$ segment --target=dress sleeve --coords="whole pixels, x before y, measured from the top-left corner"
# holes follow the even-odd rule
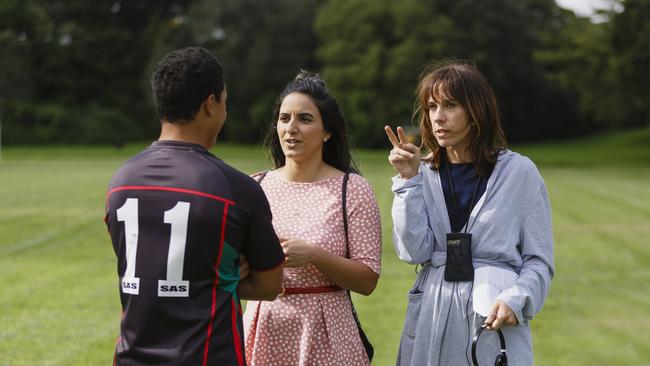
[[[507,304],[514,312],[520,324],[525,320],[530,320],[541,310],[549,291],[554,271],[554,253],[552,232],[551,211],[546,187],[543,185],[535,198],[531,202],[524,214],[520,239],[521,251],[523,261],[519,276],[514,285],[502,292],[497,298]]]
[[[392,189],[394,196],[392,208],[393,230],[393,244],[399,258],[404,261],[411,264],[420,264],[430,260],[433,252],[434,237],[433,232],[429,225],[428,213],[423,193],[423,174],[421,173],[407,180],[399,178],[399,176],[393,177],[393,182]]]
[[[351,175],[348,188],[347,204],[349,247],[349,255],[351,259],[364,263],[375,273],[379,274],[381,269],[381,254],[382,250],[381,235],[381,221],[377,202],[371,187],[365,179],[357,175]]]

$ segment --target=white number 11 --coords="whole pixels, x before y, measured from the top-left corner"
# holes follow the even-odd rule
[[[182,280],[187,234],[187,228],[189,216],[190,202],[179,201],[173,208],[164,212],[164,223],[171,225],[171,231],[167,263],[167,278],[158,282],[158,297],[189,297],[189,281]],[[138,199],[128,198],[122,207],[116,211],[118,222],[125,222],[126,254],[126,269],[121,282],[121,286],[123,293],[138,295],[140,286],[138,277],[135,277],[135,269],[139,230],[138,219]]]

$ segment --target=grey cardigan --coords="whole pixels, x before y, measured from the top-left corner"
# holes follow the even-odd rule
[[[544,182],[536,167],[529,159],[506,149],[500,155],[487,184],[486,190],[473,209],[467,224],[472,237],[472,254],[474,267],[494,266],[515,271],[518,277],[512,286],[501,291],[497,298],[507,304],[514,312],[519,322],[518,328],[511,338],[522,338],[521,351],[528,354],[519,359],[525,363],[532,362],[532,349],[528,322],[541,308],[548,294],[551,280],[554,272],[552,226],[549,200]],[[452,360],[443,354],[449,350],[435,348],[443,341],[434,339],[445,337],[445,322],[453,323],[455,318],[474,317],[475,321],[471,329],[471,334],[481,322],[469,307],[469,314],[454,314],[453,300],[444,298],[449,292],[440,290],[452,283],[443,280],[439,272],[443,271],[446,258],[446,233],[450,232],[450,225],[438,171],[430,169],[429,164],[421,163],[418,176],[406,180],[394,176],[392,189],[394,193],[392,212],[394,226],[393,242],[399,258],[408,263],[425,265],[416,282],[417,289],[411,293],[425,292],[417,305],[418,311],[408,308],[405,329],[400,347],[400,358],[404,364],[423,364],[436,365],[435,358],[444,364]],[[457,294],[462,297],[463,290],[467,293],[467,303],[471,303],[472,287],[457,283]],[[461,339],[461,348],[465,349],[466,339]],[[427,312],[427,307],[435,307],[434,312]],[[517,341],[510,342],[516,346],[521,342]],[[448,311],[443,310],[449,301]],[[462,312],[462,305],[457,311]]]

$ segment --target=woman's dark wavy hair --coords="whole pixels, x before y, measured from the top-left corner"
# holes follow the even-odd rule
[[[482,176],[489,175],[495,165],[500,151],[507,148],[507,143],[501,124],[496,97],[486,78],[476,67],[474,63],[467,61],[453,60],[435,62],[430,65],[421,73],[416,90],[416,99],[414,111],[414,117],[418,115],[421,137],[430,154],[422,160],[432,163],[431,169],[439,169],[445,149],[440,146],[435,138],[428,110],[428,101],[431,96],[437,104],[444,99],[455,99],[465,109],[469,117],[470,129],[469,134],[470,142],[468,149],[473,159],[477,173]]]
[[[355,162],[352,156],[347,127],[343,113],[336,99],[328,92],[324,80],[320,78],[319,74],[301,70],[294,80],[289,83],[282,92],[276,102],[273,114],[273,119],[265,139],[265,145],[275,168],[284,166],[286,161],[277,132],[277,123],[281,104],[285,97],[292,93],[300,93],[310,97],[320,112],[324,128],[331,136],[323,145],[323,160],[328,164],[344,172],[360,174]]]

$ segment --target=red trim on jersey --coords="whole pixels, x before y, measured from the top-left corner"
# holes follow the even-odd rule
[[[243,366],[244,364],[242,350],[241,346],[240,337],[237,327],[237,305],[234,300],[232,297],[231,316],[232,323],[233,341],[236,355],[237,359],[237,366]]]
[[[107,200],[110,195],[115,192],[125,190],[150,190],[167,191],[183,193],[191,194],[205,197],[220,201],[225,203],[234,205],[234,202],[225,198],[210,194],[199,191],[187,189],[179,188],[168,187],[154,186],[120,186],[122,187],[117,187],[109,191],[106,196]]]
[[[207,333],[204,350],[204,357],[202,365],[205,366],[207,365],[210,341],[212,336],[212,332],[213,324],[216,313],[216,297],[217,289],[219,282],[219,274],[218,270],[220,263],[222,255],[223,248],[225,240],[225,232],[227,224],[228,204],[224,205],[224,213],[223,211],[221,234],[217,260],[216,260],[214,269],[215,273],[215,280],[213,284],[212,291],[212,300],[211,313],[210,320],[208,326]]]
[[[115,343],[115,349],[114,353],[113,366],[116,366],[117,362],[117,350],[118,344],[121,340],[121,335],[117,337]],[[124,312],[122,309],[121,318],[122,320],[124,316]]]

